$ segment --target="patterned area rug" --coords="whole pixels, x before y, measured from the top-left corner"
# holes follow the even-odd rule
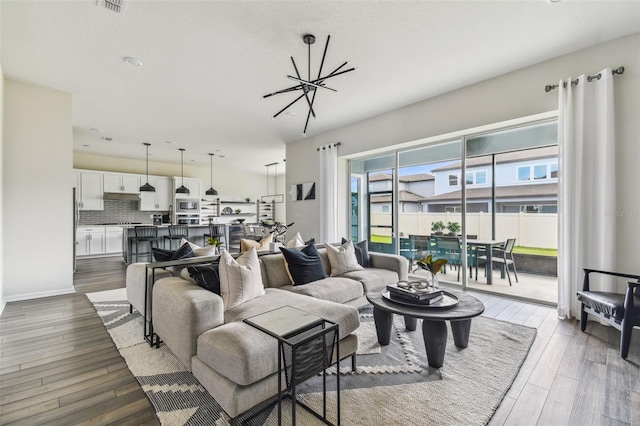
[[[443,368],[437,369],[428,366],[420,325],[415,332],[406,332],[402,317],[395,316],[391,344],[385,347],[378,346],[371,308],[360,310],[361,325],[358,330],[359,346],[356,371],[351,371],[350,360],[343,361],[340,369],[341,423],[350,425],[393,424],[418,425],[430,424],[447,425],[482,425],[488,422],[513,382],[535,338],[535,329],[479,316],[473,320],[468,348],[462,350],[455,347],[450,332]],[[153,404],[162,423],[168,425],[228,425],[228,418],[213,398],[181,364],[165,345],[153,350],[142,338],[143,320],[137,312],[130,314],[125,288],[88,295],[123,357]],[[322,412],[322,379],[319,375],[298,387],[299,400]],[[336,419],[335,366],[327,380],[327,415],[333,423]],[[252,425],[277,425],[277,410],[266,410],[263,414],[241,424]],[[299,407],[296,411],[298,425],[323,424]],[[291,404],[285,401],[282,411],[284,424],[290,424]]]

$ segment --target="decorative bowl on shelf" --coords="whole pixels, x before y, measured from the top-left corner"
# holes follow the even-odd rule
[[[243,224],[241,223],[245,222],[246,219],[244,218],[238,218],[234,221],[238,223],[239,224]]]

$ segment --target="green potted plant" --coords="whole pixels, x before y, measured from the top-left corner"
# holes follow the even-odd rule
[[[432,227],[431,229],[435,236],[436,235],[442,235],[445,227],[444,223],[442,221],[438,221],[436,222],[432,222]]]
[[[235,209],[234,213],[236,214],[240,214],[242,210],[240,209]]]
[[[246,197],[245,200],[246,203],[250,203],[251,201],[252,200],[248,197]]]
[[[457,236],[457,234],[461,231],[461,227],[459,223],[457,222],[448,222],[446,227],[449,231],[451,236]]]

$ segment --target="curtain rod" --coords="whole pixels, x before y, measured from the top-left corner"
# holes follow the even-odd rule
[[[341,145],[341,142],[336,142],[338,143],[330,144],[328,146],[329,148],[333,147],[337,147]],[[322,148],[323,150],[327,148],[327,146],[322,146],[324,147],[319,147],[318,146],[317,151],[320,151]]]
[[[618,75],[616,74],[622,75],[624,72],[624,68],[625,67],[621,66],[617,68],[612,70],[612,75]],[[560,86],[557,84],[553,84],[555,85],[546,85],[545,88],[545,92],[549,92],[555,89]],[[588,76],[586,81],[590,82],[594,79],[600,80],[601,76],[601,73],[596,74],[598,75],[592,76]],[[576,78],[577,79],[571,81],[572,86],[573,85],[577,85],[578,83],[578,79]],[[562,84],[564,85],[562,86],[566,88],[566,82]]]

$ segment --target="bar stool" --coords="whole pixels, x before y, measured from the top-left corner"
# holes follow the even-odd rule
[[[172,250],[172,241],[175,240],[188,239],[189,234],[189,230],[188,225],[169,225],[168,228],[169,235],[164,237],[163,244],[163,248],[166,248],[166,240],[169,240],[169,249]]]
[[[157,232],[157,226],[135,226],[134,228],[135,236],[129,238],[129,247],[135,246],[135,252],[130,251],[135,257],[135,262],[138,262],[138,255],[147,255],[151,258],[154,241],[157,248],[159,239]],[[138,250],[138,244],[141,242],[149,242],[149,251],[141,253]]]
[[[226,228],[224,224],[209,224],[209,232],[203,235],[203,245],[206,245],[206,240],[209,238],[217,238],[219,244],[219,248],[227,249],[226,244]]]

